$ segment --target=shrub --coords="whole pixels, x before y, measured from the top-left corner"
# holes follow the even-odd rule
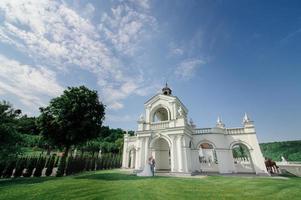
[[[40,177],[42,174],[42,170],[44,169],[46,161],[46,158],[42,156],[40,156],[36,164],[35,170],[33,175],[36,177]]]
[[[31,177],[33,171],[36,165],[37,159],[38,158],[32,157],[31,157],[27,159],[26,164],[26,169],[24,173],[23,172],[23,177]]]
[[[19,158],[16,163],[16,169],[15,167],[14,177],[20,177],[23,173],[23,171],[26,166],[26,158],[22,157],[23,158]]]
[[[48,158],[48,161],[46,166],[47,168],[45,174],[46,176],[50,176],[52,174],[56,158],[55,154],[54,156],[53,154],[52,156]]]
[[[62,156],[59,161],[58,167],[56,175],[58,177],[64,176],[65,172],[66,164],[66,156]]]
[[[91,171],[95,171],[96,159],[92,157],[91,160]]]
[[[75,165],[75,161],[73,157],[71,156],[67,158],[69,159],[68,160],[66,166],[66,176],[70,175],[75,173],[75,169],[74,171]]]
[[[12,174],[16,164],[16,160],[12,159],[8,161],[7,162],[6,166],[3,172],[3,177],[6,178],[11,178]]]
[[[6,166],[4,161],[0,161],[0,179],[2,176],[2,174],[5,168],[5,166]]]
[[[61,157],[57,156],[54,163],[54,167],[58,167],[59,162],[60,158]]]

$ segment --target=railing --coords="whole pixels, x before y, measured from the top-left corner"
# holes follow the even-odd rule
[[[152,123],[150,126],[151,129],[153,130],[160,129],[169,128],[169,122],[155,122],[157,123]]]
[[[195,133],[198,134],[206,134],[211,133],[211,130],[213,129],[209,128],[197,128],[199,129],[195,129]]]
[[[228,128],[230,129],[226,129],[226,134],[244,134],[245,132],[244,133],[244,128]]]

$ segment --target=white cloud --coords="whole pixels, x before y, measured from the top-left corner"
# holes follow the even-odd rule
[[[0,20],[0,42],[9,44],[19,51],[32,58],[34,62],[47,67],[53,70],[66,72],[71,71],[75,66],[91,72],[97,77],[97,82],[100,87],[100,93],[103,97],[106,104],[113,109],[119,109],[123,107],[122,100],[133,94],[141,95],[143,90],[150,83],[145,83],[144,79],[139,73],[137,69],[130,69],[124,66],[123,60],[118,56],[133,56],[137,50],[142,39],[149,34],[146,33],[153,30],[156,23],[155,19],[141,9],[139,11],[135,10],[127,4],[122,2],[115,6],[109,14],[104,13],[100,24],[96,26],[89,19],[93,14],[95,9],[92,4],[87,4],[83,11],[77,11],[73,9],[67,4],[49,0],[4,0],[0,2]],[[148,1],[141,0],[136,2],[145,9],[149,8]],[[10,84],[6,84],[6,90],[9,90]],[[36,100],[37,105],[41,103]],[[16,93],[17,91],[10,91]]]
[[[82,12],[83,17],[88,18],[88,19],[92,18],[94,14],[95,8],[91,3],[87,3],[89,4],[86,4]]]
[[[175,75],[179,78],[185,80],[191,79],[196,73],[199,68],[201,64],[205,64],[206,62],[200,59],[188,59],[183,61],[176,67],[175,71]]]
[[[1,65],[0,70],[0,93],[8,93],[18,97],[21,102],[26,106],[37,109],[37,107],[44,106],[45,102],[43,101],[42,96],[54,97],[59,95],[62,93],[63,89],[57,81],[56,76],[54,72],[46,68],[41,66],[37,67],[22,64],[14,60],[8,58],[0,54],[0,61]]]
[[[99,25],[99,29],[100,33],[104,34],[106,38],[115,48],[118,52],[123,54],[132,56],[139,48],[139,43],[145,38],[151,34],[147,31],[152,31],[156,29],[156,20],[151,16],[145,13],[137,11],[125,4],[120,4],[111,9],[111,14],[105,13],[102,16],[101,22]]]

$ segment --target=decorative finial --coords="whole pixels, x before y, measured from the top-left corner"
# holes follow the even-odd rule
[[[243,119],[243,123],[247,123],[250,122],[250,119],[248,115],[246,114],[248,113],[245,113]]]
[[[222,121],[221,117],[219,116],[218,116],[216,124],[216,127],[223,128],[225,127],[225,125]]]

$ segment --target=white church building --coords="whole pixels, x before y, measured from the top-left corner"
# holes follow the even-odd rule
[[[253,121],[252,122],[246,114],[243,118],[243,126],[238,128],[226,128],[219,117],[216,123],[216,126],[211,128],[196,128],[192,121],[188,122],[187,116],[188,110],[178,97],[172,95],[172,91],[166,84],[161,93],[156,95],[151,98],[144,104],[145,110],[145,114],[140,116],[138,123],[138,129],[133,137],[125,133],[124,140],[122,168],[131,168],[137,171],[143,169],[150,156],[154,156],[156,163],[155,171],[167,171],[173,173],[181,173],[190,174],[198,172],[203,173],[252,173],[260,175],[268,175],[265,165],[263,156],[259,146]]]

